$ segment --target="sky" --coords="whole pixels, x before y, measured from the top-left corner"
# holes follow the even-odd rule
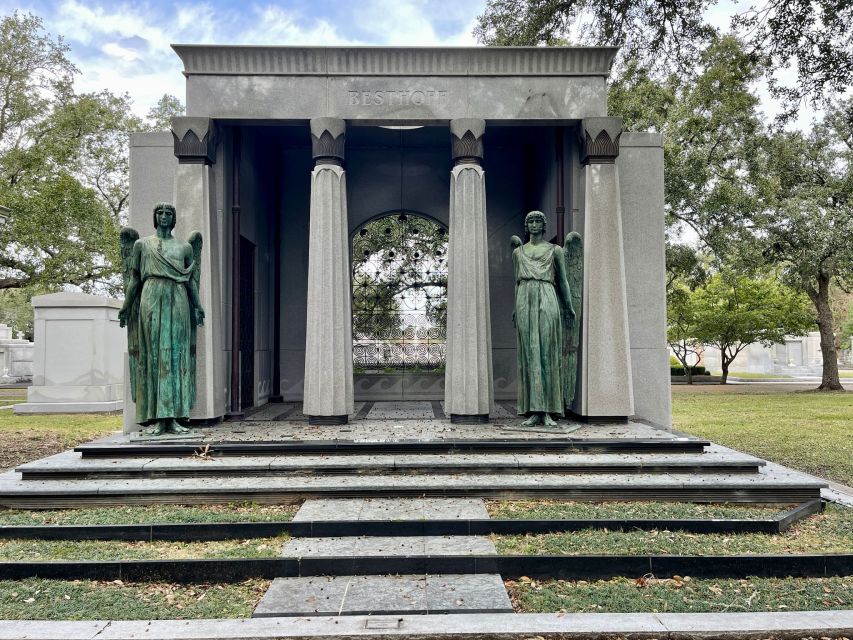
[[[70,48],[69,57],[81,72],[74,83],[80,92],[108,89],[113,93],[130,93],[136,113],[143,116],[165,92],[185,98],[185,86],[180,60],[170,47],[172,43],[310,45],[473,46],[477,44],[471,34],[477,17],[483,10],[486,0],[291,0],[275,3],[229,0],[190,1],[174,3],[157,0],[149,2],[102,2],[94,0],[0,0],[0,13],[6,15],[16,10],[28,11],[42,18],[47,31],[53,35],[62,35]]]
[[[131,95],[134,111],[143,117],[165,92],[185,99],[185,88],[181,62],[169,46],[174,43],[312,45],[476,46],[472,33],[478,15],[484,12],[486,0],[287,0],[277,3],[234,0],[191,0],[175,3],[158,0],[138,2],[104,2],[100,0],[0,0],[0,12],[4,16],[16,10],[28,11],[41,17],[49,34],[62,35],[71,48],[68,56],[81,72],[75,82],[78,92],[107,90]],[[720,0],[705,13],[709,22],[726,31],[733,13],[749,4],[744,0]],[[757,88],[765,115],[773,117],[779,111],[763,85]],[[794,126],[805,130],[816,113],[806,105]],[[782,80],[795,81],[793,72],[788,74]]]

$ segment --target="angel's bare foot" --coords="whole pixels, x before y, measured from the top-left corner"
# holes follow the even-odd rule
[[[149,427],[143,430],[142,434],[149,436],[158,436],[163,434],[166,429],[166,425],[164,420],[158,420]]]
[[[180,434],[187,433],[191,430],[181,425],[174,419],[169,419],[165,428],[166,432],[174,434]]]
[[[557,424],[551,416],[550,414],[546,413],[544,415],[544,425],[550,427],[557,426]]]
[[[528,419],[522,422],[522,426],[534,426],[542,424],[543,416],[542,414],[537,412],[532,414]]]

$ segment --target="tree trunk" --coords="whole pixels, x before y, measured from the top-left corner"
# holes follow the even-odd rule
[[[834,341],[832,313],[829,301],[829,289],[830,279],[820,274],[818,278],[818,287],[811,297],[817,312],[817,322],[820,334],[820,345],[823,359],[821,383],[817,390],[822,391],[829,391],[844,390],[839,379],[837,356]]]
[[[685,373],[687,378],[687,382],[688,386],[693,384],[693,380],[692,367],[688,366],[685,367]]]
[[[727,380],[729,373],[729,367],[731,360],[726,358],[723,351],[721,349],[721,366],[722,372],[720,384],[723,385],[727,384]]]

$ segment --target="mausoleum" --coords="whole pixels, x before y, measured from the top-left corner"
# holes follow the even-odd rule
[[[568,231],[578,232],[583,240],[583,301],[577,393],[570,413],[583,421],[619,421],[631,417],[663,427],[670,426],[669,362],[665,334],[663,152],[660,134],[623,131],[621,119],[607,115],[607,80],[616,48],[366,48],[174,45],[185,69],[187,117],[174,118],[171,132],[134,134],[131,141],[130,225],[148,235],[154,203],[171,200],[177,206],[177,236],[199,229],[205,239],[200,288],[207,317],[197,336],[197,402],[192,416],[199,421],[235,417],[271,401],[300,402],[313,424],[344,424],[359,400],[428,400],[438,402],[453,422],[487,422],[495,402],[516,398],[516,352],[510,236],[522,235],[527,211],[545,211],[548,239],[561,246]],[[124,414],[131,429],[134,412],[128,397]]]

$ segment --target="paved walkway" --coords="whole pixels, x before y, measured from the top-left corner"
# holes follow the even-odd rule
[[[511,613],[513,609],[500,575],[494,574],[472,575],[382,575],[290,578],[276,578],[254,611],[253,617],[321,615],[394,615],[416,613]],[[353,537],[292,538],[285,545],[281,554],[286,557],[308,558],[315,557],[457,555],[496,555],[496,548],[488,538],[480,536],[415,536],[403,537],[381,536]],[[481,519],[489,517],[482,500],[470,499],[379,498],[375,499],[319,499],[306,501],[294,517],[296,521],[461,519]]]
[[[488,614],[289,617],[224,620],[102,621],[0,621],[0,640],[45,640],[59,638],[74,640],[209,640],[342,639],[377,640],[391,637],[399,639],[422,639],[482,640],[494,637],[503,640],[529,640],[536,637],[570,639],[613,637],[674,638],[724,637],[731,639],[824,637],[829,638],[850,637],[853,632],[853,611],[824,611],[817,612],[718,613],[706,614]]]

